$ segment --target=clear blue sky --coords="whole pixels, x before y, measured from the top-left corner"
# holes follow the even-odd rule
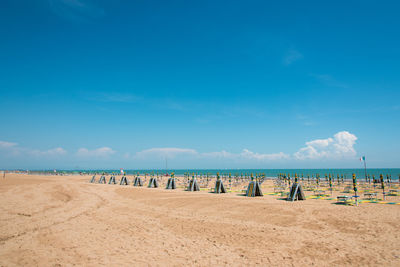
[[[166,156],[171,168],[287,168],[362,167],[358,158],[364,154],[370,167],[400,167],[400,5],[398,1],[268,1],[170,1],[2,0],[0,8],[0,168],[162,168]]]

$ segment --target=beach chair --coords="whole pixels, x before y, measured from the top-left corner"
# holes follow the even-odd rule
[[[351,193],[352,189],[352,187],[350,186],[346,186],[343,191],[343,193]]]
[[[315,196],[321,197],[326,195],[326,192],[323,190],[319,190],[315,191],[314,195],[315,193]]]
[[[245,195],[246,195],[247,189],[247,187],[245,186],[241,189],[241,193]]]
[[[279,193],[286,190],[286,187],[284,186],[276,186],[275,188],[274,186],[274,191],[275,193]]]
[[[399,190],[395,189],[391,189],[391,191],[390,189],[387,195],[390,196],[398,196],[399,194]]]
[[[370,200],[377,199],[377,193],[375,192],[367,192],[369,193],[364,193],[364,198]]]
[[[353,203],[352,202],[352,198],[351,196],[341,195],[342,196],[337,196],[337,203],[340,204],[345,204],[345,205]]]

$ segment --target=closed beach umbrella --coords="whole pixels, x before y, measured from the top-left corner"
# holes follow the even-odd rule
[[[357,179],[354,173],[353,176],[353,189],[355,192],[356,193],[358,191],[357,186]]]

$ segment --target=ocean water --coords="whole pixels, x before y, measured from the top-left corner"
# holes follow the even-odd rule
[[[188,169],[170,170],[150,169],[148,170],[124,170],[127,175],[132,175],[137,173],[144,174],[156,173],[162,174],[174,172],[177,175],[183,175],[184,173],[197,174],[205,174],[214,175],[218,172],[222,175],[228,175],[230,172],[232,176],[239,175],[263,173],[268,177],[275,177],[280,173],[292,176],[293,178],[295,174],[301,177],[302,175],[306,178],[307,176],[314,177],[318,174],[323,178],[330,174],[335,176],[340,175],[344,175],[347,179],[351,178],[353,173],[356,174],[357,178],[361,179],[365,178],[365,169]],[[385,177],[390,174],[394,181],[400,178],[400,168],[382,168],[380,169],[366,169],[367,175],[378,177],[381,173]],[[121,170],[103,170],[97,169],[99,170],[57,170],[57,172],[72,173],[77,173],[81,172],[90,173],[100,173],[104,172],[109,173],[115,173],[119,174]],[[45,171],[36,171],[39,172],[47,172]],[[54,171],[46,171],[50,173]]]

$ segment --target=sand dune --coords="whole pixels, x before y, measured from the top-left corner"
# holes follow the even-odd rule
[[[8,174],[6,179],[0,179],[0,199],[2,204],[0,215],[0,266],[53,266],[76,265],[93,266],[104,265],[111,266],[170,266],[193,265],[199,266],[220,265],[239,266],[248,265],[299,266],[303,265],[336,266],[350,265],[363,266],[400,266],[400,205],[363,204],[358,207],[335,205],[331,201],[311,200],[293,203],[279,200],[277,196],[265,196],[261,198],[246,198],[233,193],[221,195],[211,194],[205,191],[197,192],[186,192],[181,189],[168,191],[161,188],[153,189],[128,186],[89,184],[90,176],[43,176]]]

